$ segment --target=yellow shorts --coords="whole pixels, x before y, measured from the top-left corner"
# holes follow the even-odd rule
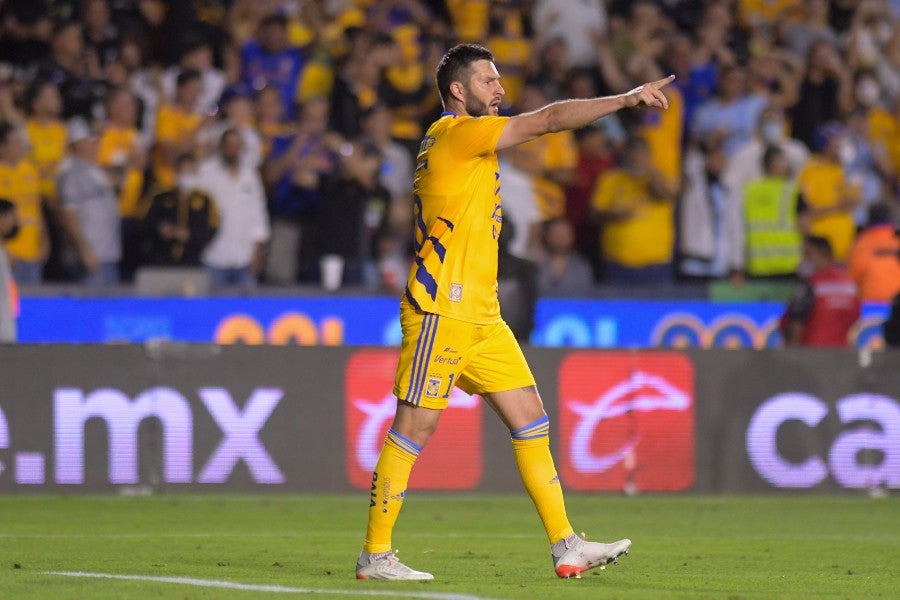
[[[398,398],[412,404],[434,409],[446,409],[454,385],[470,394],[482,394],[511,390],[535,385],[535,381],[519,345],[508,325],[502,321],[485,325],[479,325],[429,313],[419,312],[403,304],[401,311],[402,345],[393,391]]]

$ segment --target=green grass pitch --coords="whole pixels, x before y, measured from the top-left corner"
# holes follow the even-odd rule
[[[434,582],[375,582],[354,580],[353,567],[364,532],[367,494],[350,495],[83,497],[2,497],[0,505],[0,599],[266,598],[308,594],[325,598],[421,598],[435,600],[490,598],[599,598],[610,599],[707,598],[726,599],[815,598],[900,598],[900,501],[895,497],[873,499],[863,496],[622,496],[568,494],[568,514],[576,528],[599,540],[629,536],[633,541],[632,554],[603,570],[591,570],[579,580],[557,580],[552,570],[548,546],[531,503],[525,495],[467,495],[410,493],[393,538],[401,559],[415,568],[434,572]],[[136,579],[73,577],[53,573],[128,575]]]

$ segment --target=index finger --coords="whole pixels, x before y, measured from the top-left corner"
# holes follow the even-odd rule
[[[657,89],[659,89],[671,83],[675,79],[675,75],[672,74],[667,77],[663,79],[655,81],[650,84]]]

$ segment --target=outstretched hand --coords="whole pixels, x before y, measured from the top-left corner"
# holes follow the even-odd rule
[[[675,79],[675,75],[669,75],[668,77],[652,82],[646,83],[630,91],[624,96],[625,104],[628,107],[635,107],[641,105],[666,109],[668,108],[668,101],[661,89],[670,83]]]

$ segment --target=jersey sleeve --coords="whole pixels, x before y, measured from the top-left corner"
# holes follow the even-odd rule
[[[505,117],[484,116],[466,119],[449,130],[451,148],[457,156],[466,157],[482,156],[495,152],[499,138],[509,118]]]

